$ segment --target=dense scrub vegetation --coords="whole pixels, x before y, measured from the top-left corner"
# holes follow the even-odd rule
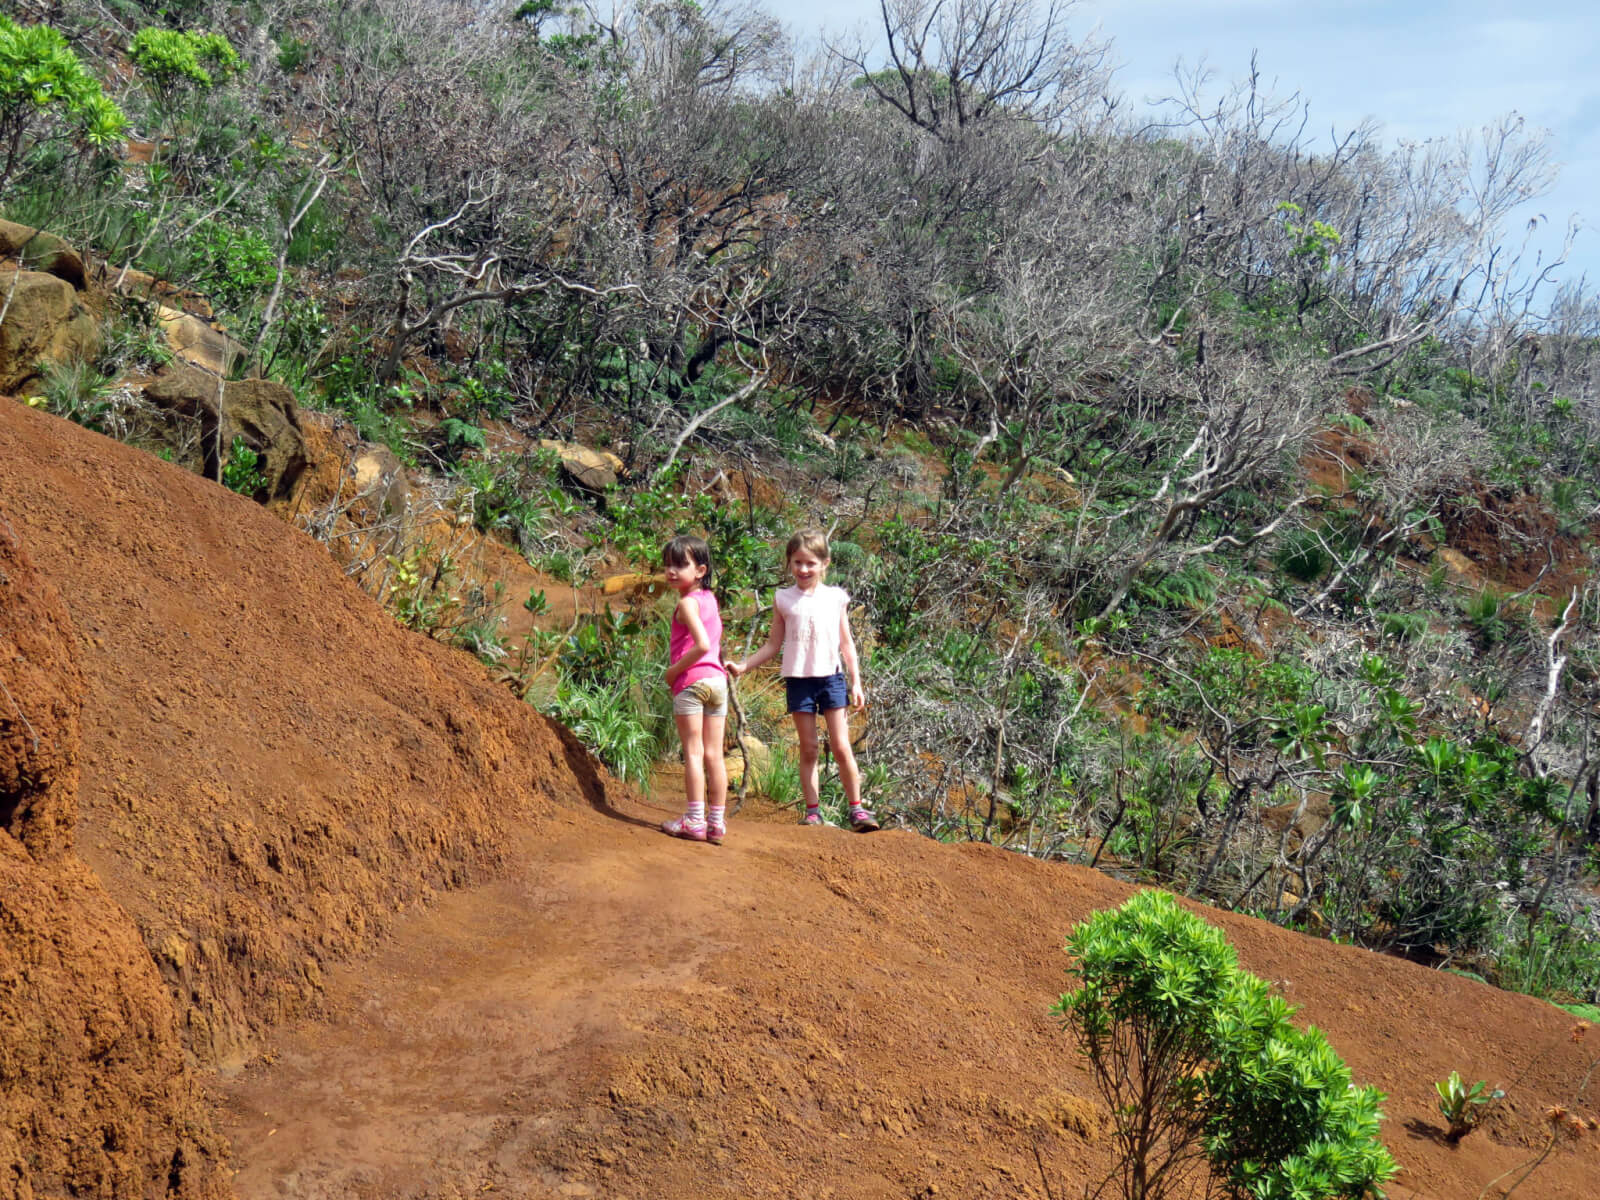
[[[879,810],[937,839],[975,838],[1112,870],[1335,937],[1485,973],[1501,984],[1572,1001],[1600,999],[1600,923],[1590,886],[1600,862],[1600,761],[1594,748],[1600,615],[1593,560],[1600,507],[1599,304],[1508,240],[1506,214],[1550,181],[1547,149],[1514,118],[1447,143],[1387,148],[1366,128],[1325,146],[1304,141],[1303,109],[1244,82],[1217,97],[1186,80],[1159,126],[1133,121],[1110,87],[1105,49],[1076,38],[1065,5],[884,0],[888,50],[837,44],[803,58],[760,10],[674,0],[599,12],[395,0],[20,5],[0,34],[3,215],[206,295],[259,372],[399,455],[455,528],[502,539],[557,581],[649,566],[672,531],[704,531],[718,551],[730,646],[759,634],[784,532],[804,519],[832,529],[834,573],[860,604],[871,709],[860,753]],[[395,552],[364,576],[407,623],[469,645],[572,725],[620,771],[642,777],[665,744],[664,630],[619,610],[508,645],[450,544],[436,536]],[[115,379],[163,355],[146,303],[118,306],[101,360],[47,385],[42,402],[115,433],[148,434],[113,407]],[[622,482],[599,495],[569,485],[540,438],[608,445],[623,461]],[[742,690],[756,734],[774,733],[782,706],[757,680]],[[793,768],[777,747],[755,785],[791,800]]]

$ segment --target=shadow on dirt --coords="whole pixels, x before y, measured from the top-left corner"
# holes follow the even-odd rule
[[[613,820],[653,830],[657,823],[623,813],[613,805],[605,782],[600,776],[595,758],[568,729],[552,721],[551,728],[560,740],[564,759],[573,779],[577,783],[585,801],[597,812]]]
[[[1412,1118],[1405,1122],[1404,1127],[1413,1139],[1420,1140],[1425,1140],[1441,1146],[1453,1145],[1447,1135],[1447,1131],[1433,1124],[1417,1118]]]

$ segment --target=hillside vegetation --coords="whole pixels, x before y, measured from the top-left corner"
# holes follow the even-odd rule
[[[760,9],[683,0],[600,11],[388,0],[15,4],[0,25],[0,198],[5,253],[0,388],[259,499],[314,538],[404,625],[477,654],[510,692],[470,693],[516,728],[524,699],[574,731],[619,778],[643,785],[675,741],[662,687],[666,632],[644,582],[666,537],[691,530],[712,540],[730,649],[760,641],[786,533],[812,523],[832,534],[831,579],[852,591],[870,704],[858,747],[872,800],[890,826],[1096,868],[1286,926],[1573,1005],[1600,1001],[1599,589],[1593,568],[1600,517],[1600,302],[1521,249],[1506,217],[1553,178],[1548,148],[1514,117],[1448,142],[1388,147],[1367,127],[1313,143],[1300,100],[1181,78],[1159,124],[1134,120],[1068,4],[884,0],[885,45],[796,49]],[[386,875],[426,861],[423,888],[465,882],[505,849],[464,827],[340,879],[340,912],[278,912],[269,886],[248,920],[291,922],[237,995],[223,953],[165,964],[172,986],[207,977],[185,1017],[189,1048],[228,1062],[319,990],[301,960],[328,919],[355,929],[322,949],[337,956],[367,944],[366,921],[421,894]],[[782,807],[799,793],[775,680],[741,683],[741,793]],[[469,763],[505,761],[462,714],[440,734]],[[155,893],[141,884],[118,896],[158,951]],[[401,739],[376,718],[350,730],[358,761]]]
[[[112,290],[97,357],[35,378],[35,401],[266,495],[280,490],[269,443],[224,445],[217,422],[153,404],[125,382],[162,369],[164,320],[185,303],[237,339],[224,367],[283,381],[329,432],[322,482],[288,506],[406,621],[477,651],[626,775],[642,778],[671,735],[654,677],[664,650],[656,621],[577,615],[588,579],[651,566],[662,538],[686,528],[712,537],[732,643],[759,636],[781,536],[796,523],[822,523],[869,634],[866,768],[876,801],[905,827],[1094,864],[1359,944],[1466,966],[1519,989],[1593,1001],[1600,973],[1586,880],[1600,828],[1595,754],[1596,302],[1506,242],[1505,215],[1550,181],[1548,150],[1514,118],[1446,144],[1386,148],[1365,128],[1325,147],[1304,141],[1302,109],[1244,83],[1212,100],[1188,88],[1160,126],[1133,126],[1109,85],[1104,48],[1077,39],[1066,7],[887,5],[888,58],[840,43],[803,60],[759,10],[677,3],[623,9],[616,23],[536,2],[508,11],[380,0],[354,5],[116,7],[122,31],[69,5],[51,18],[87,98],[7,93],[6,215],[92,250]],[[409,522],[360,521],[335,473],[353,438],[386,444],[412,483]],[[748,733],[781,744],[781,706],[757,688]],[[754,786],[788,799],[794,775],[779,744]],[[597,478],[559,460],[573,442],[610,448]],[[481,536],[521,554],[519,569],[475,548]],[[130,270],[165,280],[166,294],[129,291]]]

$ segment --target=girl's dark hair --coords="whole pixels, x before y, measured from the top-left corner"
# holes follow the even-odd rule
[[[692,564],[706,567],[706,574],[701,583],[702,587],[709,589],[712,583],[714,570],[709,547],[704,539],[691,535],[678,535],[665,544],[661,553],[661,564],[682,567]]]

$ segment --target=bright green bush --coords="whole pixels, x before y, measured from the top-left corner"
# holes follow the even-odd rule
[[[114,145],[124,132],[127,120],[119,107],[103,94],[100,84],[87,72],[59,31],[46,25],[20,26],[0,15],[0,147],[5,148],[0,163],[0,195],[28,152],[51,136],[47,130],[53,120],[59,122],[66,136],[76,137],[92,148],[104,149]]]
[[[207,91],[242,68],[240,59],[228,39],[218,34],[149,27],[140,30],[133,38],[128,55],[142,75],[166,98],[185,86]]]
[[[1288,1021],[1294,1010],[1262,980],[1242,970],[1222,932],[1181,909],[1169,894],[1150,891],[1076,925],[1066,940],[1079,988],[1062,996],[1053,1010],[1075,1034],[1116,1121],[1121,1193],[1128,1200],[1148,1200],[1186,1192],[1188,1179],[1203,1171],[1225,1195],[1258,1200],[1359,1200],[1398,1170],[1378,1136],[1381,1092],[1352,1084],[1347,1066],[1316,1029],[1298,1030]]]

